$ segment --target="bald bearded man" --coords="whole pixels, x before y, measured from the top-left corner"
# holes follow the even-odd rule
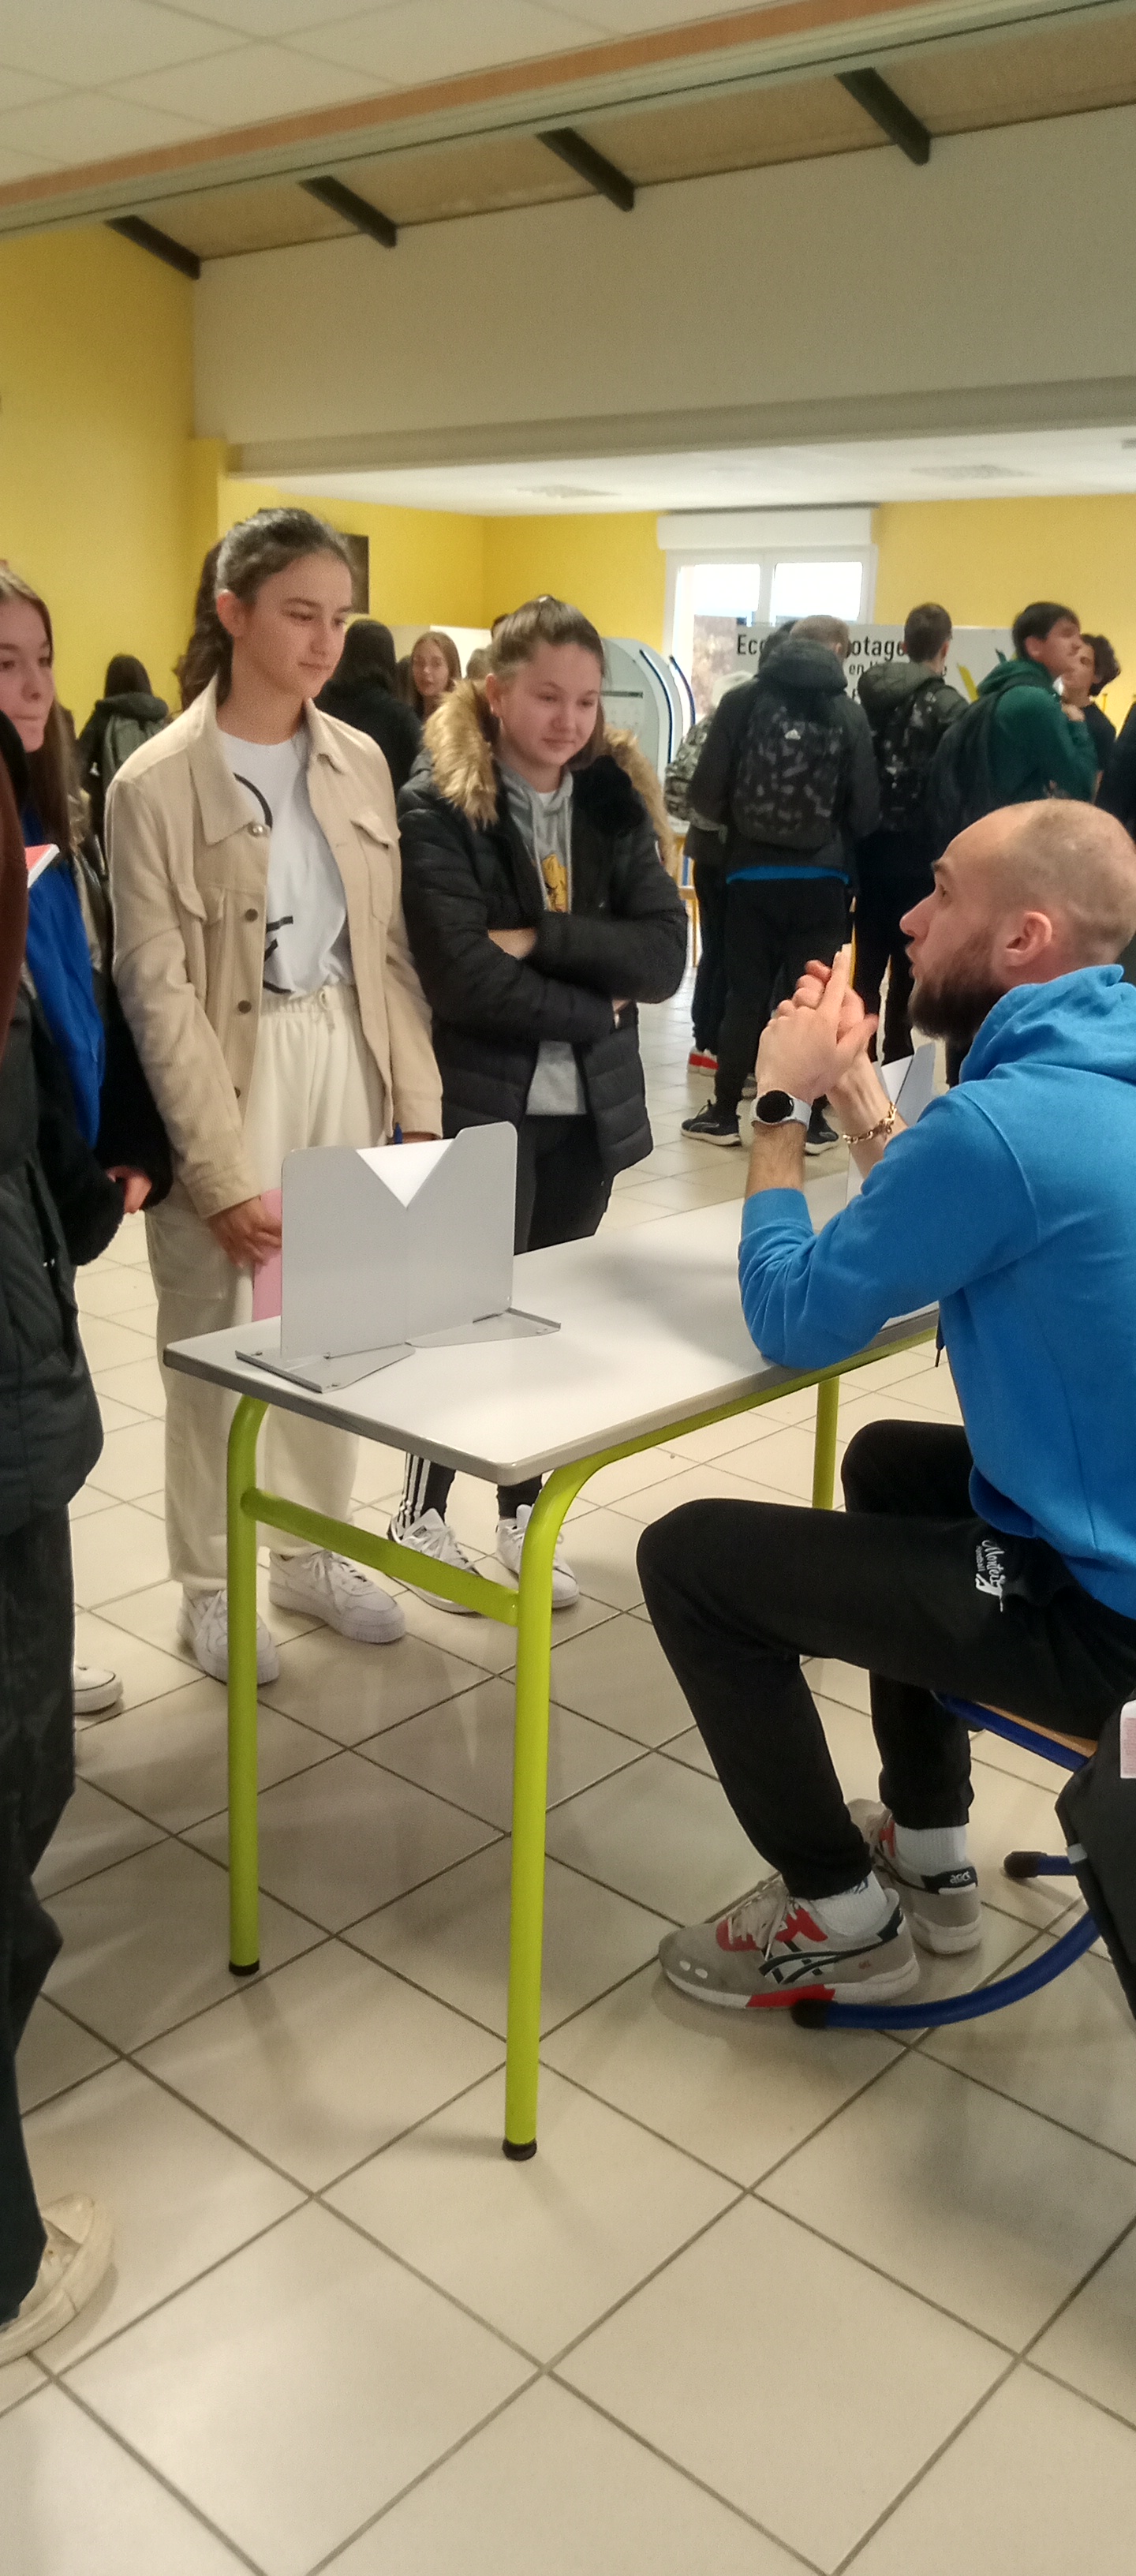
[[[1114,961],[1136,931],[1136,847],[1115,819],[1080,804],[1050,802],[995,812],[956,838],[936,867],[934,891],[906,916],[917,1026],[967,1047],[960,1083],[905,1133],[864,1053],[873,1024],[848,986],[848,955],[813,969],[765,1030],[757,1062],[757,1119],[739,1259],[743,1312],[762,1354],[792,1369],[822,1368],[862,1349],[887,1319],[936,1302],[966,1431],[908,1413],[859,1431],[844,1454],[844,1514],[714,1500],[688,1505],[647,1528],[638,1555],[646,1604],[737,1817],[776,1876],[723,1921],[667,1935],[659,1956],[672,1983],[708,2003],[742,2008],[824,1997],[871,2008],[918,1983],[917,1942],[940,1954],[974,1949],[982,1939],[977,1881],[965,1844],[971,1794],[968,1732],[934,1694],[989,1701],[1040,1723],[1092,1736],[1136,1687],[1136,997]],[[880,1804],[845,1804],[800,1656],[838,1657],[867,1669],[881,1761]],[[801,1188],[808,1103],[825,1091],[866,1180],[859,1196],[815,1237]]]

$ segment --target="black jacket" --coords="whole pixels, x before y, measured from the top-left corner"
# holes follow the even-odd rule
[[[37,1147],[39,1108],[32,1047],[31,1006],[26,992],[19,993],[0,1067],[0,1536],[42,1513],[65,1507],[83,1483],[101,1452],[102,1434],[97,1404],[79,1339],[72,1275],[59,1219],[47,1186]]]
[[[853,843],[875,829],[879,819],[879,789],[870,730],[862,708],[848,697],[842,667],[831,648],[813,639],[789,637],[776,643],[755,679],[726,692],[714,716],[689,791],[690,807],[709,823],[726,826],[726,870],[728,877],[749,865],[782,865],[792,873],[828,868],[849,875],[853,873]],[[760,693],[782,695],[790,701],[821,695],[847,737],[847,755],[836,809],[832,843],[819,850],[784,849],[745,838],[732,819],[732,797],[743,738]]]
[[[82,784],[89,800],[92,828],[101,842],[103,836],[105,799],[116,768],[145,740],[169,723],[169,705],[152,693],[132,690],[98,700],[83,728],[76,745]],[[106,737],[113,728],[116,735],[109,777],[105,755]]]
[[[421,747],[422,727],[415,712],[391,693],[380,681],[341,682],[331,679],[317,701],[321,710],[372,738],[387,761],[396,798],[409,778]]]
[[[1136,703],[1135,701],[1122,726],[1106,762],[1097,800],[1100,806],[1117,817],[1130,832],[1136,832]]]
[[[533,863],[509,816],[480,695],[474,683],[462,683],[448,695],[430,723],[429,744],[399,800],[405,918],[415,961],[433,1016],[433,1043],[442,1076],[444,1129],[450,1136],[471,1123],[521,1122],[542,1039],[568,1041],[575,1050],[605,1170],[613,1176],[651,1151],[635,1003],[668,999],[681,982],[686,956],[686,919],[681,897],[658,856],[662,814],[653,820],[636,780],[658,804],[658,787],[636,747],[622,738],[575,776],[572,805],[572,912],[546,913]],[[536,946],[526,962],[507,956],[486,935],[494,929],[535,928]],[[617,1022],[612,1002],[626,1003]]]

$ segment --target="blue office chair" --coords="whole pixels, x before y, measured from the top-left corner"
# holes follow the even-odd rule
[[[1092,1946],[1100,1929],[1088,1909],[1034,1963],[977,1989],[941,2000],[872,2008],[805,2000],[792,2008],[792,2019],[803,2027],[895,2030],[932,2028],[984,2017],[1030,1996],[1056,1980]],[[941,1705],[970,1729],[991,1732],[1071,1772],[1079,1770],[1096,1751],[1096,1741],[1056,1732],[982,1705],[940,1694]],[[1008,1853],[1003,1864],[1005,1875],[1018,1882],[1041,1876],[1075,1876],[1071,1853],[1058,1857],[1027,1850]]]

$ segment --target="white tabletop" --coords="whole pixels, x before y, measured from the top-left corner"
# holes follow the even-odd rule
[[[559,1322],[559,1332],[534,1338],[420,1351],[340,1391],[316,1394],[238,1358],[251,1339],[249,1324],[168,1346],[166,1364],[281,1407],[508,1486],[805,1375],[776,1367],[757,1352],[742,1317],[737,1272],[741,1202],[732,1201],[522,1256],[514,1266],[513,1305]],[[807,1189],[814,1224],[821,1225],[844,1203],[844,1175]],[[934,1319],[933,1313],[888,1324],[871,1347],[882,1352]],[[277,1327],[258,1325],[257,1342],[269,1342]]]

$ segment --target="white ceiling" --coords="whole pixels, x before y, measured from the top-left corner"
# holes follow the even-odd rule
[[[508,63],[545,57],[655,29],[729,16],[731,0],[378,0],[353,9],[341,0],[0,0],[0,184],[58,168],[156,149],[261,122]]]
[[[296,494],[489,515],[552,514],[723,509],[781,505],[802,505],[1136,491],[1136,420],[1127,428],[1006,433],[650,456],[439,467],[288,477],[281,487]]]

